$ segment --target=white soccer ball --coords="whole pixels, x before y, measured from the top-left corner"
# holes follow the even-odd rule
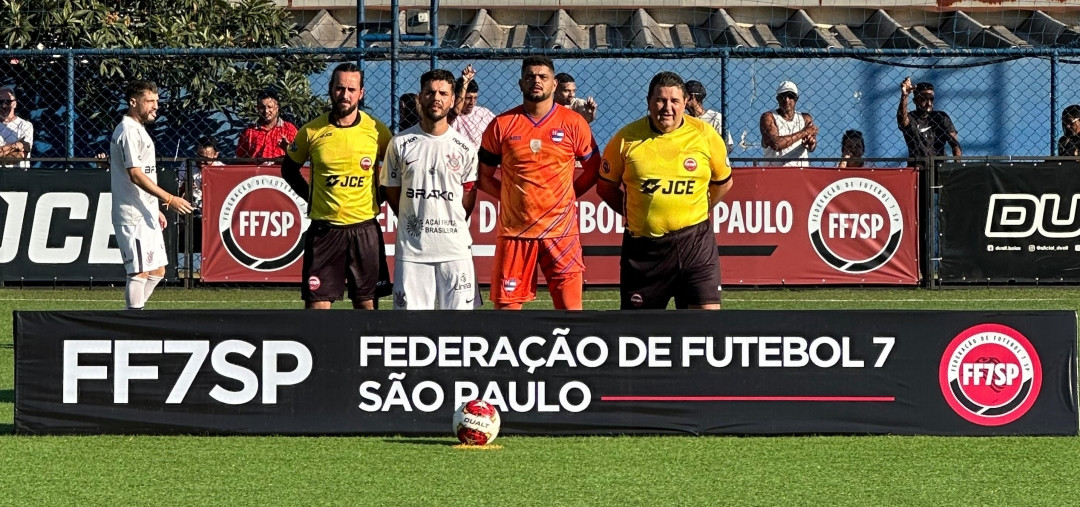
[[[453,432],[461,443],[469,445],[486,445],[491,443],[497,436],[501,426],[501,421],[495,406],[482,400],[475,399],[464,403],[455,412],[453,420]]]

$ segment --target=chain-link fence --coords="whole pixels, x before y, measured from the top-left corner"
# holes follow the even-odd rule
[[[775,92],[781,82],[791,80],[799,86],[798,110],[812,114],[820,130],[817,157],[839,157],[841,134],[850,129],[864,133],[867,157],[905,157],[907,151],[895,121],[900,81],[910,76],[913,82],[928,81],[936,85],[937,109],[950,113],[966,156],[1050,156],[1061,132],[1060,113],[1067,105],[1080,101],[1080,92],[1068,85],[1080,75],[1080,50],[1011,50],[1005,51],[937,50],[930,56],[894,51],[885,56],[863,50],[730,50],[546,51],[556,60],[556,71],[574,75],[579,96],[593,96],[600,105],[593,130],[601,146],[621,127],[644,114],[647,83],[658,72],[666,70],[703,82],[708,92],[704,106],[721,112],[732,157],[760,157],[760,114],[776,107]],[[365,57],[365,108],[390,125],[396,96],[418,89],[419,76],[432,66],[427,54],[416,48],[403,48],[395,60],[382,48],[357,50],[291,49],[228,52],[221,50],[65,50],[58,54],[36,51],[0,51],[0,85],[12,87],[17,97],[17,114],[35,124],[33,157],[90,157],[107,151],[107,139],[123,111],[122,86],[128,79],[142,76],[162,85],[161,117],[154,129],[159,157],[193,157],[195,141],[204,135],[216,136],[222,156],[232,156],[240,130],[255,119],[256,91],[273,88],[281,97],[282,117],[299,125],[325,110],[330,71],[336,63]],[[521,103],[517,82],[522,52],[468,49],[438,50],[438,66],[457,73],[470,63],[477,71],[481,105],[497,113]]]
[[[776,88],[782,81],[794,81],[799,89],[798,110],[812,114],[820,132],[814,164],[835,164],[845,130],[862,131],[868,158],[903,159],[908,153],[896,121],[900,82],[906,77],[935,84],[938,109],[950,113],[966,156],[1040,157],[1055,154],[1056,138],[1061,135],[1060,114],[1070,103],[1080,103],[1080,92],[1068,85],[1080,76],[1080,49],[1045,49],[903,51],[758,49],[648,49],[609,51],[430,49],[412,47],[392,51],[386,48],[352,49],[165,50],[108,50],[0,51],[0,86],[12,87],[17,98],[15,113],[35,124],[34,166],[94,167],[64,161],[108,152],[108,138],[124,111],[122,84],[134,77],[156,80],[162,88],[160,118],[153,131],[161,164],[182,167],[194,155],[196,140],[208,135],[216,137],[222,158],[233,157],[239,132],[254,120],[257,90],[274,89],[281,98],[282,117],[300,126],[325,110],[331,69],[340,62],[360,62],[365,72],[365,109],[393,126],[398,95],[418,90],[420,75],[435,64],[456,74],[470,64],[476,69],[480,91],[479,104],[497,113],[522,103],[517,83],[523,55],[542,53],[554,58],[557,72],[567,72],[576,79],[578,97],[592,96],[600,104],[592,128],[601,147],[620,127],[645,115],[648,81],[659,71],[671,71],[702,82],[707,90],[704,106],[723,113],[724,134],[736,164],[749,164],[762,156],[759,123],[762,113],[776,108]],[[181,268],[197,268],[192,245],[180,237]]]

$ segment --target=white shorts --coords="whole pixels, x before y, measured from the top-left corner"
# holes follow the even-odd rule
[[[437,301],[439,309],[460,310],[470,310],[483,305],[475,277],[473,260],[465,259],[433,263],[423,263],[395,260],[394,291],[394,309],[424,310],[434,310]]]
[[[114,227],[116,234],[118,247],[121,253],[127,275],[152,271],[168,264],[167,252],[165,247],[163,234],[161,230],[141,225],[118,225]]]

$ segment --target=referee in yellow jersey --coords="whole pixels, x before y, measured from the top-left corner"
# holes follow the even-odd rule
[[[724,140],[709,124],[691,116],[684,116],[687,94],[685,83],[679,75],[671,72],[661,72],[652,78],[648,93],[648,115],[624,127],[613,137],[604,150],[597,189],[602,200],[625,216],[626,228],[622,244],[620,287],[622,309],[664,309],[673,296],[678,308],[719,309],[721,305],[721,282],[716,240],[708,219],[710,211],[732,187],[731,169]]]
[[[332,71],[330,89],[331,111],[303,125],[289,148],[281,168],[282,176],[297,194],[308,199],[311,224],[306,234],[301,293],[307,309],[329,309],[335,300],[341,299],[346,286],[355,309],[373,309],[380,270],[380,227],[376,219],[379,212],[377,197],[378,176],[377,171],[391,137],[389,129],[381,122],[357,108],[364,94],[363,75],[354,63],[342,63]],[[300,169],[307,160],[311,161],[311,186],[303,179]]]

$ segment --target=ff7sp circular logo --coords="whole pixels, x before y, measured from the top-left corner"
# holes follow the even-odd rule
[[[221,239],[226,250],[235,261],[251,269],[262,271],[274,271],[290,265],[303,255],[302,237],[311,222],[305,212],[306,204],[300,196],[296,195],[281,177],[261,175],[248,178],[235,186],[224,200],[218,222]]]
[[[813,248],[822,260],[837,270],[852,274],[869,272],[878,269],[889,261],[899,248],[903,229],[903,218],[899,202],[883,185],[869,179],[856,177],[839,180],[824,188],[815,198],[808,214],[808,229]]]
[[[959,415],[970,422],[984,426],[998,426],[1010,423],[1024,415],[1037,400],[1042,380],[1041,364],[1033,346],[1021,333],[1007,326],[996,324],[980,324],[967,329],[955,337],[946,349],[940,362],[939,379],[942,392],[949,406]]]

